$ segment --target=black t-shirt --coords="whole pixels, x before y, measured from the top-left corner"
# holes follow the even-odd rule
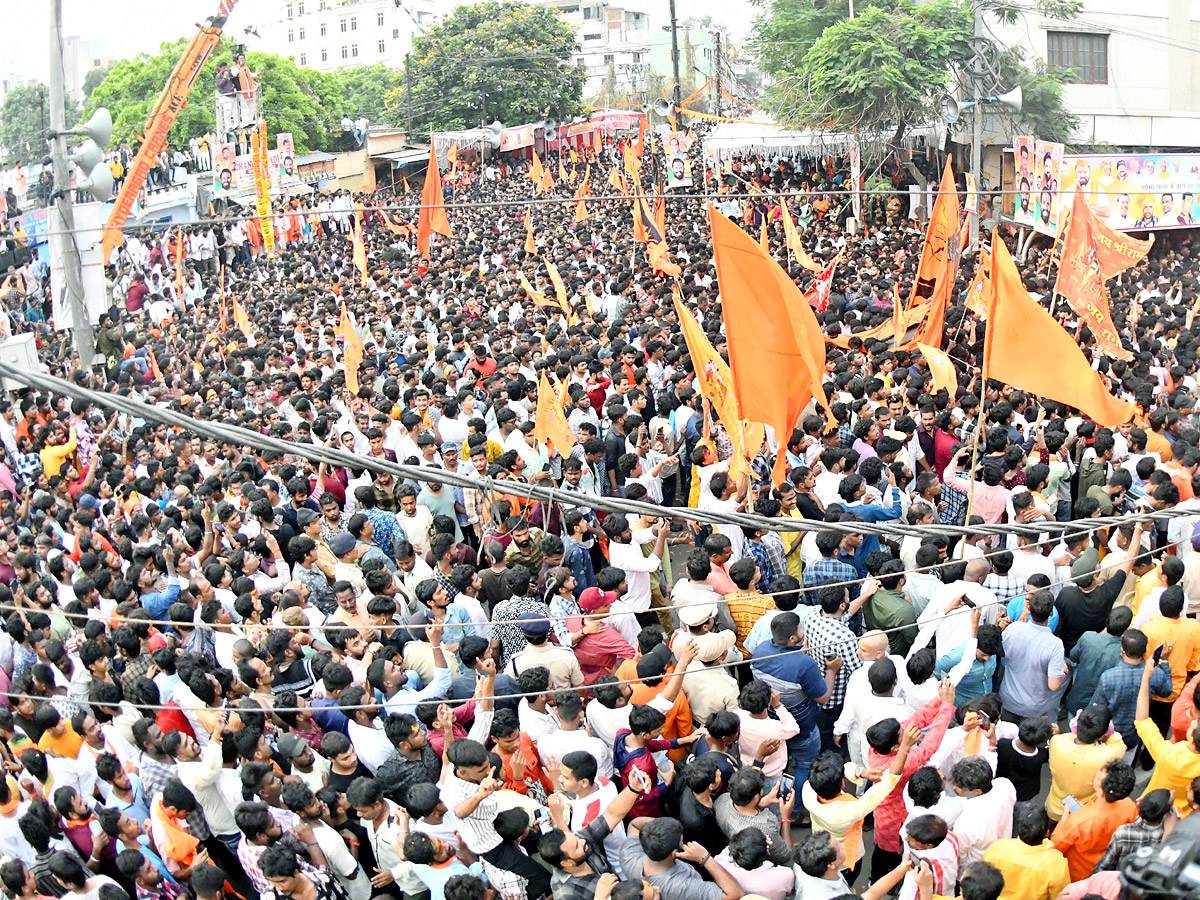
[[[1033,800],[1040,792],[1042,771],[1049,759],[1048,747],[1042,746],[1031,756],[1020,751],[1015,747],[1013,739],[1001,739],[997,744],[997,775],[1009,779],[1015,787],[1018,802]]]
[[[357,766],[354,772],[348,775],[338,774],[331,769],[328,774],[327,786],[335,789],[340,793],[345,793],[350,783],[360,777],[372,777],[371,773],[360,761]]]
[[[1058,633],[1064,645],[1064,653],[1069,654],[1082,635],[1090,631],[1099,632],[1106,627],[1108,615],[1124,587],[1127,576],[1117,574],[1101,585],[1086,593],[1074,584],[1063,586],[1054,605],[1060,615]]]
[[[797,508],[805,519],[816,520],[820,521],[824,519],[824,514],[816,502],[809,495],[797,494],[796,499]]]
[[[695,841],[703,845],[708,852],[714,855],[719,854],[728,845],[725,836],[717,824],[714,810],[706,806],[697,799],[691,790],[685,788],[679,800],[679,819],[683,827],[683,841],[688,842]]]

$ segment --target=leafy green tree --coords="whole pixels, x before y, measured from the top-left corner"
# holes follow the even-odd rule
[[[382,64],[373,64],[368,66],[341,68],[331,73],[340,95],[340,101],[352,118],[362,113],[372,124],[396,125],[400,123],[393,111],[388,110],[385,98],[389,91],[398,88],[403,89],[404,75],[402,70],[394,70]],[[336,105],[332,108],[336,111],[341,111]]]
[[[340,95],[339,83],[313,70],[300,68],[292,59],[269,54],[250,52],[247,61],[262,91],[269,143],[276,132],[292,132],[298,153],[327,148],[340,117],[338,106],[346,101]],[[114,117],[114,140],[139,140],[145,125],[146,119],[187,43],[186,39],[162,45],[158,54],[141,54],[133,59],[119,61],[89,97],[88,115],[97,106],[107,106]],[[190,93],[187,105],[179,114],[169,134],[170,142],[181,143],[215,128],[215,65],[219,62],[231,62],[233,43],[223,39]]]
[[[6,150],[5,161],[11,164],[26,164],[44,159],[50,150],[43,134],[50,126],[51,118],[48,86],[38,83],[19,85],[8,93],[0,110],[0,143]],[[70,97],[65,99],[65,121],[70,128],[79,122],[79,107]]]
[[[570,118],[579,111],[585,72],[570,61],[577,48],[574,31],[552,8],[532,6],[518,0],[487,0],[457,8],[426,34],[415,38],[411,59],[413,87],[412,98],[414,128],[421,130],[448,130],[477,126],[481,121],[497,119],[508,125],[537,121],[547,115],[563,120]],[[387,96],[387,108],[394,118],[404,122],[407,111],[403,75]]]
[[[113,64],[111,63],[101,67],[90,69],[86,74],[83,82],[82,89],[85,101],[89,99],[91,94],[100,83],[105,79],[112,68]]]
[[[856,0],[855,19],[849,19],[849,0],[754,0],[763,11],[756,19],[752,44],[765,68],[777,81],[763,103],[783,121],[799,125],[858,131],[868,153],[896,146],[910,129],[938,121],[940,99],[952,90],[954,73],[971,57],[976,14],[1011,23],[1030,9],[1015,0],[936,0],[918,4],[910,0]],[[1020,85],[1026,96],[1024,109],[1013,124],[1022,131],[1058,140],[1068,135],[1076,120],[1062,104],[1061,87],[1064,73],[1051,71],[1037,61],[1027,61],[1015,47],[1000,51],[995,65],[1005,90]],[[1047,17],[1068,18],[1079,11],[1079,0],[1034,0],[1035,11]]]

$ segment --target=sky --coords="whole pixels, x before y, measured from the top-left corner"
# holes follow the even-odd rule
[[[144,52],[156,52],[160,44],[195,34],[196,24],[217,12],[218,0],[62,0],[64,35],[79,35],[83,40],[102,42],[95,55],[125,58]],[[6,42],[4,74],[44,81],[48,80],[49,0],[10,0],[5,15],[6,32],[20,39]],[[677,6],[679,18],[709,16],[732,29],[736,36],[743,35],[754,13],[749,0],[682,0]],[[241,0],[230,18],[229,27],[240,35],[240,28],[253,23],[279,4],[280,0]],[[648,10],[656,20],[667,21],[668,0],[631,0],[630,6]],[[442,0],[448,10],[454,7],[452,0]]]

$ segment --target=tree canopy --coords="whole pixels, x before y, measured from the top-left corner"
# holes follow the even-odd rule
[[[412,113],[415,130],[449,130],[478,126],[483,120],[515,124],[537,121],[547,116],[567,120],[578,112],[586,73],[570,61],[577,48],[574,31],[552,8],[536,7],[516,0],[490,0],[457,8],[429,32],[415,38],[412,54]],[[403,75],[386,98],[391,117],[402,120],[408,111]]]
[[[340,118],[345,114],[355,116],[361,112],[373,121],[387,121],[383,98],[396,73],[381,64],[326,73],[298,66],[291,58],[251,51],[246,58],[262,91],[269,137],[279,132],[292,132],[299,153],[333,147],[340,136]],[[138,140],[148,115],[187,44],[187,39],[161,45],[159,52],[117,62],[90,94],[88,112],[98,106],[107,106],[114,117],[114,141]],[[215,128],[215,64],[232,60],[233,42],[223,39],[193,88],[187,106],[181,111],[170,133],[170,141],[180,143]]]
[[[9,164],[26,164],[44,159],[50,153],[44,135],[51,122],[48,87],[39,83],[19,85],[7,93],[0,111],[0,143],[7,152],[4,160]],[[72,127],[80,121],[79,106],[69,97],[65,97],[65,121],[68,127]]]
[[[855,131],[873,136],[876,149],[897,143],[909,129],[939,120],[941,98],[954,91],[956,71],[971,57],[976,11],[1010,23],[1022,12],[1015,0],[934,0],[917,4],[912,0],[856,0],[856,18],[849,18],[849,0],[755,0],[762,10],[754,25],[753,45],[763,66],[777,81],[763,103],[783,121],[793,124]],[[1023,132],[1058,141],[1069,135],[1075,120],[1062,104],[1061,85],[1070,73],[1050,71],[1038,61],[1028,62],[1016,48],[1000,51],[996,66],[1005,91],[1020,84],[1025,94],[1024,108],[1013,124]],[[1078,11],[1078,0],[1034,0],[1038,13],[1054,17],[1069,17]]]

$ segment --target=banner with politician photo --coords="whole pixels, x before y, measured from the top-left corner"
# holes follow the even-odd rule
[[[1016,136],[1014,140],[1014,184],[1016,191],[1013,213],[1013,221],[1019,224],[1033,225],[1035,197],[1034,192],[1034,149],[1035,139],[1031,136]]]
[[[277,163],[274,169],[277,177],[273,180],[280,186],[297,183],[299,179],[296,171],[294,142],[292,133],[277,133],[276,146]]]
[[[236,147],[231,143],[214,145],[213,159],[214,197],[224,197],[236,192],[238,181]]]
[[[1095,215],[1110,227],[1119,230],[1139,230],[1193,227],[1200,222],[1200,205],[1196,202],[1200,189],[1200,154],[1115,154],[1064,155],[1062,170],[1062,208],[1069,208],[1076,191],[1083,190]]]
[[[1038,140],[1035,144],[1034,227],[1036,231],[1051,235],[1055,235],[1058,219],[1060,170],[1064,146],[1060,143],[1047,142]]]
[[[666,168],[667,189],[692,186],[692,164],[688,151],[691,145],[691,141],[685,132],[670,132],[663,136],[664,152]]]

